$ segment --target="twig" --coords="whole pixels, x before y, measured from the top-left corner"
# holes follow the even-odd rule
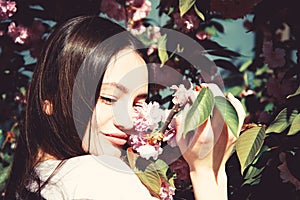
[[[169,114],[162,128],[161,129],[161,133],[165,134],[163,133],[167,130],[168,126],[176,113],[177,113],[181,110],[182,106],[179,105],[181,104],[175,104]]]

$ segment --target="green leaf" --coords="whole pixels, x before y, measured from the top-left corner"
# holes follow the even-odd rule
[[[255,73],[256,76],[260,76],[261,75],[269,70],[269,68],[267,64],[264,64],[262,68],[258,68]]]
[[[158,39],[158,55],[161,62],[161,66],[165,65],[164,64],[169,58],[166,48],[167,36],[166,34],[162,36]]]
[[[242,72],[246,70],[252,63],[252,59],[248,60],[242,64],[240,68],[239,69],[240,72]]]
[[[287,135],[294,135],[300,131],[300,114],[298,114],[293,120],[291,124],[291,126]]]
[[[249,167],[245,176],[245,179],[253,179],[260,175],[263,170],[264,170],[265,166],[260,168],[258,168],[254,166],[249,166]]]
[[[188,112],[186,117],[185,119],[183,136],[185,136],[189,131],[193,130],[199,126],[205,121],[206,121],[212,112],[214,105],[214,98],[212,93],[209,88],[202,88],[199,93],[195,101],[192,106]]]
[[[273,110],[274,108],[274,103],[270,102],[265,106],[264,111],[269,112]]]
[[[129,163],[130,166],[141,181],[150,191],[152,194],[156,194],[156,196],[158,196],[160,191],[161,181],[160,175],[156,166],[155,163],[151,162],[149,162],[148,166],[143,171],[136,168],[136,161],[139,156],[138,154],[134,153],[132,149],[128,147],[127,152],[127,156]]]
[[[263,81],[262,79],[253,79],[252,82],[253,86],[256,87],[260,87],[262,85]]]
[[[237,154],[241,167],[241,172],[243,175],[244,170],[252,163],[255,157],[260,150],[263,144],[265,136],[266,136],[265,128],[259,126],[255,126],[243,132],[237,140],[236,146],[236,150]]]
[[[179,0],[179,5],[180,15],[181,17],[195,4],[196,0]]]
[[[226,88],[226,93],[230,93],[234,96],[236,96],[240,95],[240,94],[243,90],[244,88],[241,86],[234,86],[232,87],[231,87],[227,89]]]
[[[9,175],[11,169],[11,165],[9,166],[8,166],[4,168],[0,169],[0,191],[2,191],[4,189],[6,181]]]
[[[280,133],[284,131],[291,123],[295,117],[298,113],[296,110],[293,110],[292,113],[288,114],[287,112],[287,108],[284,108],[276,117],[275,119],[270,125],[267,129],[266,132],[267,134],[272,132],[276,133]]]
[[[215,98],[215,103],[223,118],[227,125],[233,133],[235,137],[238,137],[238,130],[239,122],[238,115],[234,107],[231,103],[231,102],[226,99],[225,97],[217,96]]]
[[[163,178],[167,181],[168,181],[171,186],[175,188],[174,180],[175,176],[173,175],[172,177],[168,178],[168,173],[169,167],[167,163],[161,159],[157,159],[155,162],[156,167],[157,171],[160,175]]]
[[[167,180],[168,179],[167,176],[167,171],[169,167],[162,159],[157,159],[155,162],[156,167],[158,170],[158,171],[161,175],[161,176]]]
[[[217,28],[216,30],[215,26],[211,26],[207,27],[203,30],[210,35],[215,36],[217,35]]]
[[[252,162],[252,165],[256,165],[259,161],[263,154],[265,154],[273,149],[265,145],[263,145],[260,150],[257,154],[255,158]]]
[[[129,166],[133,169],[135,169],[136,159],[137,161],[138,155],[136,153],[135,154],[131,148],[128,148],[127,151],[127,156],[129,164]]]
[[[147,188],[152,190],[154,193],[159,194],[161,186],[161,179],[159,173],[158,173],[154,163],[152,163],[146,167],[145,171],[142,171],[136,172],[137,175],[142,182],[143,184],[147,185]]]
[[[21,87],[19,90],[21,94],[25,96],[26,94],[26,88],[25,87]]]
[[[249,184],[247,185],[253,185],[251,186],[259,184],[261,180],[261,174],[259,177],[247,179],[247,180],[243,182],[242,186]]]
[[[194,9],[196,13],[200,18],[201,19],[204,21],[205,21],[205,17],[203,13],[202,12],[198,10],[197,6],[194,4]]]

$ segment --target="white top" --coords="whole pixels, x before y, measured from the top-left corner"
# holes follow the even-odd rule
[[[64,163],[59,169],[55,175],[51,178],[49,183],[42,189],[41,194],[45,199],[54,200],[65,199],[63,200],[75,199],[77,200],[82,199],[97,200],[95,199],[107,200],[135,200],[157,199],[150,195],[150,193],[133,172],[121,159],[110,156],[99,156],[85,155],[71,158]],[[38,164],[35,169],[41,180],[44,181],[49,177],[61,161],[59,160],[47,160]],[[37,191],[37,185],[32,183],[29,187],[31,191]]]

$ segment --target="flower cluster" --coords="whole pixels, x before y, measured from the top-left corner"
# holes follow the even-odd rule
[[[193,92],[191,89],[187,90],[184,86],[185,85],[180,84],[179,87],[175,85],[171,86],[171,90],[172,88],[175,92],[173,96],[174,96],[173,100],[171,101],[175,104],[185,105],[185,104],[189,102],[188,101],[192,100],[190,98],[192,97],[194,93]]]
[[[21,25],[17,26],[16,25],[13,21],[8,27],[8,31],[7,33],[12,39],[13,37],[13,39],[15,43],[24,44],[29,37],[29,32],[28,28]]]
[[[275,48],[277,49],[273,50],[273,45],[272,41],[267,41],[263,43],[263,52],[260,56],[265,58],[264,63],[269,65],[267,66],[272,69],[279,67],[281,67],[285,65],[285,50],[280,48]]]
[[[169,115],[166,119],[166,112],[160,106],[157,102],[143,103],[138,107],[136,107],[134,117],[134,124],[135,130],[134,134],[130,135],[128,143],[133,149],[140,154],[140,156],[148,160],[152,157],[155,161],[163,151],[162,147],[162,143],[165,142],[172,147],[176,146],[175,136],[176,134],[176,124],[174,120],[172,120],[173,116],[178,112],[181,107],[189,102],[194,92],[191,89],[187,90],[182,84],[178,86],[172,85],[174,86],[169,87],[175,91],[172,102],[176,105],[174,107],[169,114]]]
[[[235,19],[241,18],[248,14],[252,12],[254,6],[262,0],[229,0],[225,1],[213,0],[210,2],[210,6],[212,11],[217,13],[221,13],[224,18],[228,18]]]
[[[163,180],[162,179],[161,190],[160,188],[160,193],[159,193],[162,200],[171,200],[173,199],[173,195],[175,195],[175,188],[171,186],[170,185],[169,183]]]
[[[136,134],[132,134],[129,138],[129,143],[131,147],[135,150],[144,158],[148,159],[153,156],[153,159],[157,159],[158,155],[162,153],[161,142],[163,138],[163,134],[158,131],[154,131],[159,127],[161,122],[165,120],[165,114],[163,110],[162,110],[157,102],[150,102],[149,104],[145,103],[141,104],[141,106],[136,108],[134,117],[135,119],[134,123]]]
[[[16,2],[12,1],[0,0],[0,20],[5,20],[12,16],[17,10],[16,6]]]
[[[129,3],[130,7],[133,11],[132,20],[134,21],[138,21],[144,19],[148,15],[151,10],[151,2],[149,0],[139,1],[134,0],[130,0]]]
[[[101,11],[106,14],[107,14],[107,16],[114,19],[118,21],[126,21],[128,30],[136,29],[139,30],[144,28],[141,22],[149,13],[151,10],[151,2],[148,0],[125,0],[123,4],[118,2],[119,1],[111,0],[103,0],[101,3]]]
[[[173,147],[177,146],[176,139],[176,135],[177,131],[176,122],[173,118],[177,112],[179,112],[182,107],[189,102],[192,97],[193,93],[192,89],[186,89],[182,84],[178,86],[172,85],[170,89],[174,90],[173,98],[174,108],[170,111],[164,111],[157,102],[143,103],[135,109],[134,122],[135,132],[130,135],[129,138],[128,143],[131,148],[139,154],[139,156],[147,160],[151,158],[154,160],[157,160],[159,156],[163,151],[163,144],[167,144]],[[159,195],[161,199],[166,200],[171,200],[175,194],[175,188],[167,181],[163,178],[161,178]],[[188,178],[184,177],[179,180],[185,180]]]
[[[8,27],[7,30],[6,34],[13,39],[14,43],[21,44],[21,45],[31,43],[32,47],[30,50],[30,54],[33,58],[38,57],[41,47],[43,43],[43,38],[42,38],[46,30],[45,26],[42,22],[38,20],[34,20],[31,25],[32,26],[26,27],[21,24],[17,25],[16,24],[15,22],[11,22]]]
[[[172,18],[174,19],[175,28],[178,30],[182,31],[184,33],[188,33],[198,29],[200,23],[200,19],[199,18],[195,12],[194,10],[190,10],[190,11],[182,16],[181,17],[179,12],[175,12],[172,14]]]

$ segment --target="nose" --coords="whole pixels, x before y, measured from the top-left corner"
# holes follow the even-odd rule
[[[133,109],[132,104],[129,103],[131,102],[119,102],[119,103],[115,105],[113,109],[114,125],[119,129],[123,131],[129,130],[133,129]]]

